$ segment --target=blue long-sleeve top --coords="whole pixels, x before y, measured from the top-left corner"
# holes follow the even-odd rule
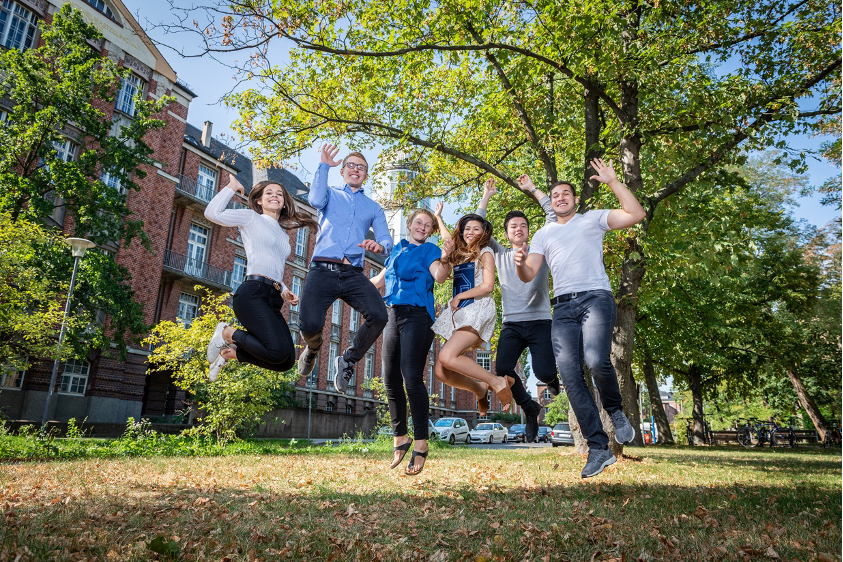
[[[364,241],[370,228],[374,231],[375,239],[384,249],[384,254],[389,254],[393,246],[392,240],[384,212],[380,205],[365,195],[362,188],[354,192],[347,183],[340,187],[330,187],[326,184],[330,167],[325,163],[320,163],[315,174],[307,202],[317,209],[320,228],[312,259],[326,258],[332,260],[341,260],[346,257],[353,266],[363,267],[364,249],[357,245]]]

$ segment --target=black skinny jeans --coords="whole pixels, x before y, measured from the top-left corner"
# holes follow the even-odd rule
[[[514,400],[523,409],[532,399],[521,383],[515,369],[518,360],[525,349],[530,348],[533,370],[538,380],[546,384],[557,378],[557,369],[551,339],[551,320],[538,320],[523,322],[504,322],[501,329],[496,356],[496,375],[501,376],[512,376],[515,380],[515,384],[511,388]]]
[[[246,330],[236,329],[231,339],[237,344],[236,355],[238,361],[252,364],[265,369],[281,372],[291,369],[296,360],[293,340],[286,321],[280,312],[284,302],[280,292],[270,285],[257,281],[243,281],[232,298],[232,306],[237,319]]]
[[[313,262],[306,278],[300,301],[300,333],[311,350],[319,350],[323,344],[322,332],[326,318],[326,312],[336,299],[343,300],[364,317],[365,322],[360,325],[353,343],[343,354],[344,361],[355,365],[376,341],[387,322],[387,312],[381,295],[359,267],[344,266],[342,270],[329,269],[319,262]]]
[[[433,322],[425,307],[403,305],[388,307],[388,320],[384,333],[382,352],[383,360],[382,370],[391,418],[394,437],[402,436],[408,434],[407,417],[407,403],[408,399],[414,427],[414,440],[428,439],[428,422],[429,402],[428,391],[424,383],[424,376],[427,365],[428,352],[433,341],[434,333],[431,329]]]

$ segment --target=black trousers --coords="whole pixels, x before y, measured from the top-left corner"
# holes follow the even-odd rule
[[[407,403],[408,399],[414,427],[414,440],[428,439],[429,398],[428,391],[424,383],[424,376],[428,361],[428,353],[434,338],[434,332],[430,329],[433,322],[425,307],[398,305],[388,308],[388,320],[384,333],[382,352],[382,370],[394,435],[395,437],[408,434],[407,415]]]
[[[340,270],[332,269],[319,262],[312,262],[305,281],[300,301],[300,333],[311,351],[320,349],[323,343],[322,332],[326,318],[326,312],[336,299],[341,299],[362,315],[365,321],[359,328],[352,344],[343,354],[344,361],[355,365],[364,355],[381,334],[387,322],[387,312],[381,295],[359,267],[343,266]]]
[[[538,320],[522,322],[504,322],[501,329],[496,356],[496,375],[501,376],[511,376],[516,380],[511,390],[516,404],[523,408],[531,399],[516,373],[515,368],[520,357],[524,350],[530,348],[533,372],[542,383],[549,383],[557,377],[556,363],[553,351],[551,336],[551,320]]]
[[[246,330],[236,329],[231,339],[237,344],[236,355],[238,361],[255,365],[262,368],[281,372],[291,369],[296,359],[292,337],[286,321],[280,312],[284,302],[280,292],[270,285],[257,281],[244,281],[237,289],[232,299],[232,307],[237,318]]]

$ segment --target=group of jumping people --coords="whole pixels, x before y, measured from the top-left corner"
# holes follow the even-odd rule
[[[489,201],[496,193],[494,177],[487,180],[477,212],[460,217],[452,234],[441,218],[441,202],[434,213],[426,209],[412,210],[407,221],[409,236],[394,245],[382,207],[363,193],[369,167],[363,154],[351,151],[340,163],[336,146],[325,143],[307,200],[317,211],[317,221],[297,211],[291,195],[278,183],[262,181],[248,192],[249,209],[226,209],[235,192],[245,195],[243,186],[232,177],[208,205],[204,216],[218,224],[240,228],[247,259],[246,276],[231,300],[240,329],[219,322],[208,345],[209,376],[213,382],[226,362],[235,360],[282,372],[296,365],[295,345],[281,310],[283,303],[300,304],[299,330],[306,345],[296,360],[300,376],[312,372],[320,350],[327,309],[337,299],[343,300],[365,318],[351,345],[335,359],[335,390],[344,394],[358,362],[383,332],[382,371],[395,441],[390,468],[398,467],[412,447],[406,474],[421,473],[428,454],[429,399],[424,380],[428,352],[436,334],[444,340],[434,369],[437,380],[476,394],[481,416],[489,410],[488,392],[493,390],[506,410],[514,400],[526,416],[526,439],[532,442],[538,431],[539,404],[530,397],[515,369],[522,352],[529,347],[535,376],[556,396],[563,385],[590,450],[581,477],[592,477],[616,461],[601,423],[598,409],[584,378],[583,362],[588,366],[619,443],[631,442],[635,434],[622,409],[621,395],[609,352],[617,309],[603,262],[603,237],[607,230],[629,228],[645,218],[644,208],[615,174],[611,162],[593,159],[594,179],[608,185],[620,202],[620,209],[577,212],[578,200],[575,185],[561,180],[550,187],[549,196],[538,189],[526,174],[517,179],[518,188],[536,198],[546,215],[545,223],[528,246],[529,218],[520,210],[511,210],[503,220],[508,247],[492,238],[492,226],[485,217]],[[316,245],[300,299],[283,283],[284,265],[291,250],[286,230],[318,225]],[[496,374],[491,373],[463,354],[490,342],[498,314],[493,294],[496,269],[501,291],[503,321],[496,353]],[[433,286],[454,277],[454,295],[436,318]],[[371,280],[362,273],[365,250],[389,256],[382,271]],[[328,187],[329,169],[340,165],[344,186]],[[438,231],[442,248],[426,240]],[[413,440],[408,435],[408,404],[413,423]],[[554,298],[549,298],[548,275],[552,275]]]

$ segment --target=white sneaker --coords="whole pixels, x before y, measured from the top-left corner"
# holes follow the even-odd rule
[[[227,325],[225,322],[219,322],[217,325],[207,348],[207,359],[212,365],[219,356],[222,349],[228,346],[227,342],[224,339],[222,334],[224,329]]]
[[[211,382],[214,382],[217,378],[220,371],[227,361],[222,355],[218,355],[216,359],[210,364],[209,373],[209,378]]]

